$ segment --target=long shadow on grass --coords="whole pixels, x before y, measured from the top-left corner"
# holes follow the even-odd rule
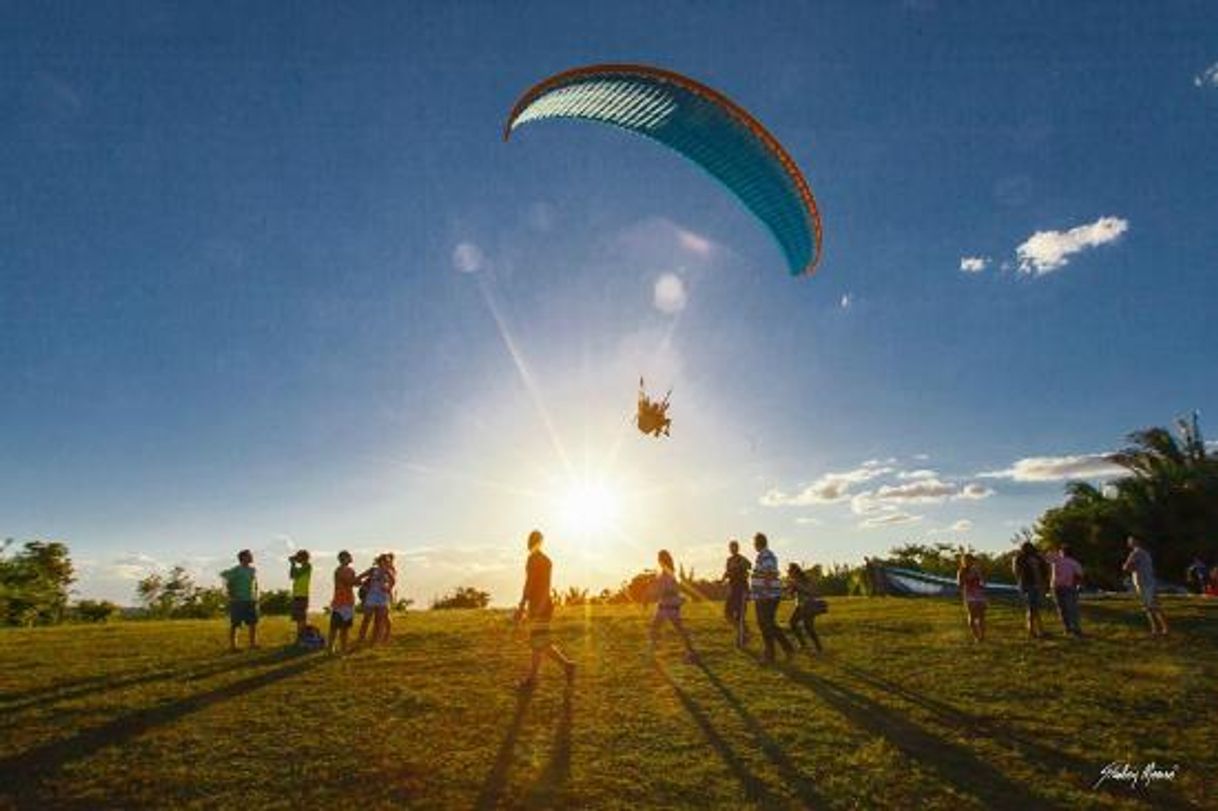
[[[813,808],[824,805],[825,801],[813,784],[790,759],[782,745],[776,742],[736,696],[705,664],[700,662],[698,666],[705,676],[720,693],[728,705],[735,711],[757,743],[762,752],[778,770],[786,784],[792,788],[805,807]]]
[[[273,657],[295,660],[283,666],[163,705],[139,710],[119,717],[100,726],[80,732],[70,737],[48,743],[0,760],[0,774],[22,775],[24,779],[12,792],[21,803],[37,799],[42,789],[39,780],[52,776],[69,763],[88,757],[104,747],[123,744],[149,731],[226,700],[232,699],[308,671],[327,661],[324,657],[307,655],[288,650]]]
[[[1033,793],[963,747],[930,734],[900,714],[862,694],[807,672],[787,668],[781,671],[787,678],[810,689],[827,705],[870,734],[882,737],[924,768],[976,798],[987,808],[1021,811],[1030,808],[1046,809],[1060,807]]]
[[[256,665],[267,664],[289,657],[288,648],[260,654],[235,656],[227,656],[221,660],[207,660],[195,666],[182,666],[135,672],[119,675],[108,674],[55,684],[16,694],[0,695],[0,710],[6,713],[54,704],[63,701],[85,697],[95,693],[108,693],[114,690],[146,685],[154,682],[179,678],[190,680],[198,680],[234,670]]]
[[[530,791],[526,805],[530,807],[566,807],[563,795],[570,777],[573,716],[573,688],[569,683],[563,693],[563,702],[555,729],[554,737],[549,760],[542,773]]]
[[[1098,768],[1096,764],[1019,735],[987,718],[964,711],[938,700],[913,691],[880,676],[845,664],[838,664],[839,670],[871,686],[930,712],[941,724],[965,731],[974,736],[991,739],[1008,748],[1016,750],[1025,760],[1055,774],[1064,766],[1084,778]]]
[[[1081,601],[1080,606],[1083,616],[1124,625],[1149,637],[1150,624],[1140,604],[1128,603],[1127,608],[1098,601]],[[1172,634],[1184,633],[1212,638],[1216,635],[1213,617],[1181,616],[1172,617],[1171,612],[1173,605],[1171,601],[1161,601]]]
[[[698,705],[672,678],[667,669],[661,662],[656,661],[656,669],[675,694],[680,702],[696,723],[711,746],[742,785],[747,799],[757,803],[764,807],[779,807],[781,804],[760,778],[754,775],[722,736],[715,729],[709,718]]]
[[[518,694],[516,711],[509,725],[499,749],[493,766],[483,783],[475,804],[475,809],[494,809],[507,783],[508,772],[512,762],[517,741],[533,694],[532,690],[523,690]]]

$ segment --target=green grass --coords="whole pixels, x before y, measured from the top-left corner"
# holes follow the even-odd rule
[[[983,646],[968,643],[960,606],[938,600],[838,599],[818,623],[828,654],[769,669],[732,648],[716,604],[687,605],[686,614],[704,662],[685,665],[670,635],[654,661],[645,656],[646,614],[636,608],[568,609],[556,621],[556,635],[580,666],[575,690],[565,691],[557,669],[545,670],[538,690],[523,696],[512,690],[528,655],[501,612],[421,612],[398,617],[390,645],[345,656],[295,655],[281,647],[290,635],[286,620],[265,619],[261,652],[227,654],[223,622],[136,622],[0,632],[0,807],[516,807],[574,807],[1051,808],[1216,807],[1213,782],[1218,772],[1218,645],[1218,605],[1180,600],[1166,602],[1174,636],[1150,640],[1131,599],[1083,605],[1086,640],[1026,641],[1015,606],[991,606],[991,637]],[[1091,790],[1102,766],[1110,761],[1151,762],[1181,766],[1177,780],[1133,791],[1121,786]]]

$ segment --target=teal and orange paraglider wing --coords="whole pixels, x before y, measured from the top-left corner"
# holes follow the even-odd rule
[[[551,118],[574,118],[601,122],[654,139],[699,165],[732,192],[772,233],[784,253],[792,275],[811,275],[821,256],[822,228],[817,204],[800,170],[779,142],[749,113],[719,92],[675,72],[639,65],[595,65],[567,71],[549,77],[527,91],[512,110],[504,131],[505,140],[524,123]]]

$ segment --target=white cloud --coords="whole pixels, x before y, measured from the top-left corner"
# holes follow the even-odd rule
[[[486,268],[486,256],[478,245],[467,241],[457,244],[452,254],[452,266],[458,271],[464,273],[474,273]]]
[[[1069,257],[1076,253],[1114,241],[1128,230],[1129,221],[1113,216],[1104,216],[1091,223],[1078,226],[1065,231],[1037,231],[1016,249],[1019,271],[1026,274],[1041,275],[1060,269],[1069,263]]]
[[[895,512],[886,512],[880,515],[874,516],[859,523],[859,528],[870,529],[914,523],[922,520],[923,516],[912,515],[904,512],[897,511]]]
[[[853,294],[847,293],[841,296],[839,303],[839,307],[844,310],[849,308],[853,302]]]
[[[850,487],[890,473],[893,469],[871,459],[860,467],[849,471],[829,473],[822,476],[795,494],[788,494],[778,489],[772,489],[761,497],[760,502],[763,506],[802,506],[840,502],[848,499]]]
[[[981,500],[994,495],[995,491],[978,483],[974,482],[966,485],[952,498],[959,500]]]
[[[976,483],[970,483],[962,486],[956,483],[946,482],[933,476],[917,478],[898,485],[883,485],[875,490],[859,493],[850,500],[853,513],[861,515],[895,509],[900,505],[911,504],[941,504],[949,500],[979,500],[993,496],[995,491]]]
[[[687,304],[688,296],[685,284],[681,278],[674,273],[669,272],[661,275],[655,282],[653,296],[653,305],[660,311],[667,314],[674,314],[683,310]]]
[[[1047,482],[1069,480],[1110,478],[1128,473],[1125,469],[1111,462],[1106,454],[1084,454],[1076,455],[1030,457],[1017,460],[1007,469],[982,473],[977,476],[985,478],[1004,478],[1019,482]]]
[[[967,532],[971,530],[974,524],[970,520],[964,519],[960,519],[950,525],[949,529],[954,532]]]
[[[902,471],[897,474],[898,479],[905,480],[916,480],[937,478],[938,475],[936,471],[929,469],[917,469],[908,471]]]
[[[823,525],[823,521],[817,518],[809,516],[800,516],[795,519],[795,523],[802,525],[807,525],[818,526]]]
[[[1194,85],[1199,88],[1203,88],[1207,87],[1214,88],[1218,88],[1218,61],[1208,67],[1194,78]]]
[[[989,264],[991,260],[987,257],[977,257],[969,256],[967,257],[962,257],[960,261],[959,270],[968,273],[978,273],[984,270]]]

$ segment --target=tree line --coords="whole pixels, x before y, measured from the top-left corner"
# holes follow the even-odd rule
[[[1115,590],[1122,586],[1120,563],[1126,554],[1125,539],[1132,534],[1144,540],[1155,556],[1157,570],[1168,580],[1180,578],[1194,557],[1218,564],[1218,458],[1209,452],[1195,416],[1177,421],[1175,433],[1161,426],[1129,433],[1126,446],[1106,458],[1127,472],[1100,487],[1076,480],[1065,485],[1065,503],[1045,511],[1030,528],[1015,534],[1008,552],[973,552],[994,582],[1008,578],[1017,545],[1028,540],[1044,550],[1067,543],[1086,568],[1091,584]],[[107,600],[70,600],[76,574],[66,543],[34,539],[20,544],[10,537],[0,544],[0,624],[15,626],[44,625],[68,621],[106,621],[121,609]],[[143,617],[209,619],[224,615],[228,597],[220,587],[199,585],[182,566],[151,573],[139,580],[134,591]],[[879,563],[918,569],[943,576],[954,576],[962,545],[912,542],[893,548]],[[556,602],[566,605],[647,603],[655,571],[645,569],[619,585],[596,593],[575,586],[554,594]],[[820,593],[827,596],[867,593],[865,566],[830,564],[805,566],[815,575]],[[680,587],[694,600],[723,600],[727,586],[718,577],[701,577],[692,569],[679,568]],[[482,608],[490,604],[489,592],[463,585],[431,601],[431,609]],[[260,594],[260,611],[269,615],[290,613],[291,593],[282,588]],[[394,608],[405,611],[411,601],[399,600]]]

